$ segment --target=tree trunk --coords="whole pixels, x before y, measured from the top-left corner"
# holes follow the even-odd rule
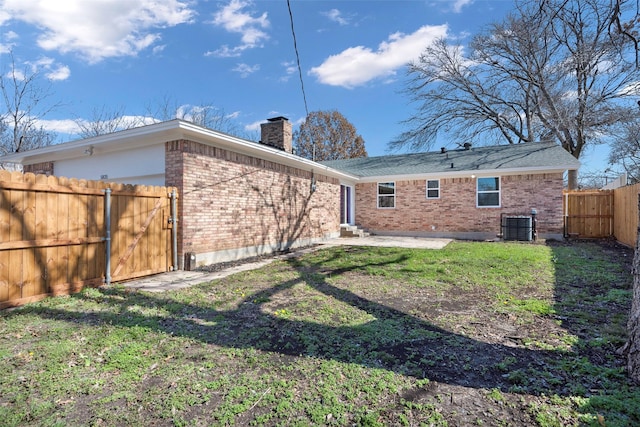
[[[638,383],[640,383],[640,223],[639,221],[638,231],[638,235],[633,262],[632,275],[633,273],[633,295],[632,306],[628,323],[628,329],[629,337],[624,349],[627,354],[627,366],[628,372],[631,378]],[[639,213],[640,211],[640,194],[639,196]]]
[[[574,190],[578,189],[578,171],[576,170],[569,170],[568,173],[568,189],[570,190]]]

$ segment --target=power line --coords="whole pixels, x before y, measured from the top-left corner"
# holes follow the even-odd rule
[[[296,35],[294,27],[293,17],[290,4],[290,0],[287,0],[287,4],[290,18],[291,28],[293,39],[295,53],[300,81],[303,98],[306,115],[308,118],[309,114],[307,103],[305,90],[300,62],[299,52],[298,51],[297,44]]]

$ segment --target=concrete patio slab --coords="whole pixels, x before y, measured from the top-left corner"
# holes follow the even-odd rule
[[[198,271],[185,271],[181,270],[154,275],[121,283],[124,287],[151,292],[162,292],[180,289],[222,278],[236,273],[260,268],[280,259],[285,259],[299,256],[325,247],[340,246],[344,245],[355,246],[396,247],[426,249],[443,249],[452,239],[386,236],[370,236],[359,238],[338,238],[329,240],[313,247],[294,250],[290,253],[278,255],[254,262],[245,263],[214,272]]]
[[[349,245],[358,246],[393,247],[425,249],[442,249],[453,240],[452,239],[438,238],[409,237],[401,236],[384,236],[376,235],[367,237],[355,238],[341,238],[333,239],[324,244],[324,246]]]

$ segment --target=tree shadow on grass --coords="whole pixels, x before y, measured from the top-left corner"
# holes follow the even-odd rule
[[[172,294],[153,294],[134,292],[121,288],[103,288],[70,296],[75,299],[90,300],[111,306],[109,311],[84,313],[43,305],[28,306],[23,309],[43,317],[85,324],[145,327],[158,332],[185,337],[221,347],[246,349],[251,348],[293,357],[303,356],[356,364],[371,368],[385,369],[404,375],[460,386],[542,395],[566,395],[590,385],[581,383],[583,376],[564,375],[553,367],[561,365],[567,353],[563,351],[531,349],[523,346],[490,343],[446,330],[412,315],[334,285],[327,279],[343,276],[355,270],[400,263],[407,259],[401,255],[379,263],[356,264],[348,268],[331,269],[319,264],[302,264],[295,260],[288,261],[298,276],[246,296],[236,309],[226,310],[213,308],[214,303],[188,304],[174,299]],[[358,323],[349,322],[349,318],[329,323],[296,320],[287,315],[266,311],[264,306],[280,293],[291,291],[296,285],[305,285],[334,302],[364,315],[368,320]],[[168,312],[169,316],[141,314],[139,308],[158,308]]]

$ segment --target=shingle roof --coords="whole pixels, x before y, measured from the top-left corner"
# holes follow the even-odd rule
[[[556,143],[526,143],[522,144],[478,147],[468,149],[450,150],[445,153],[433,152],[380,156],[320,162],[325,166],[361,177],[443,173],[490,170],[494,171],[521,169],[561,170],[578,169],[581,163]]]

